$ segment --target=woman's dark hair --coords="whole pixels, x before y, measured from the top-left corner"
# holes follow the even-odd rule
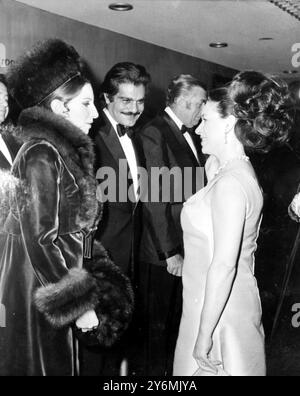
[[[126,83],[130,83],[136,86],[142,85],[147,88],[151,80],[150,74],[146,70],[144,66],[139,65],[129,62],[123,62],[115,65],[106,75],[104,81],[102,85],[102,92],[108,95],[109,100],[112,101],[114,96],[118,93],[120,84]]]
[[[273,148],[288,142],[293,120],[291,106],[291,101],[288,86],[284,81],[274,77],[269,77],[261,73],[251,71],[247,71],[238,74],[228,87],[214,90],[209,93],[209,100],[217,103],[219,112],[222,118],[233,115],[238,119],[235,128],[235,132],[237,137],[246,149],[253,151],[269,152]]]
[[[51,109],[51,102],[56,99],[60,100],[65,104],[66,104],[77,96],[85,85],[90,82],[86,77],[80,74],[58,88],[40,103],[39,105],[48,109]]]

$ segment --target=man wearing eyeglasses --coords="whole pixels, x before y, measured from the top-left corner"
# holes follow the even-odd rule
[[[102,86],[102,93],[106,104],[99,118],[100,122],[91,134],[95,144],[96,156],[96,171],[102,198],[104,200],[102,220],[96,233],[96,239],[100,240],[117,266],[135,282],[135,251],[138,247],[139,227],[138,215],[140,207],[140,202],[138,182],[138,167],[143,165],[142,160],[143,156],[135,142],[135,136],[134,127],[144,110],[146,92],[150,80],[150,76],[144,67],[130,62],[123,62],[115,65],[106,75]],[[82,359],[83,375],[106,375],[110,376],[119,375],[120,365],[128,350],[123,352],[125,341],[106,353],[97,354],[97,350],[90,350],[89,357],[87,350]],[[123,361],[123,373],[127,372],[127,361]],[[129,358],[129,373],[131,371]]]

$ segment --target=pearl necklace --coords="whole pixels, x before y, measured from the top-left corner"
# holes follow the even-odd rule
[[[240,161],[242,160],[248,162],[249,162],[249,157],[245,155],[242,155],[238,157],[235,157],[226,161],[225,162],[225,163],[218,168],[213,177],[214,178],[225,168],[232,162],[236,161]]]

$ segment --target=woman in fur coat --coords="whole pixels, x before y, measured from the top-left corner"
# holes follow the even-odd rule
[[[5,309],[5,326],[0,327],[0,375],[43,376],[69,376],[78,374],[77,343],[74,337],[73,327],[82,339],[86,333],[89,343],[96,339],[103,345],[109,345],[118,337],[131,313],[132,295],[127,279],[116,270],[101,246],[95,246],[92,260],[92,236],[99,219],[100,209],[96,199],[96,180],[93,171],[93,146],[87,134],[98,113],[95,107],[92,87],[83,75],[81,61],[75,49],[59,40],[49,40],[38,45],[18,60],[8,75],[8,85],[11,94],[23,110],[20,115],[17,137],[24,142],[13,164],[12,172],[19,182],[12,196],[10,211],[6,218],[4,227],[6,238],[0,249],[0,303]]]

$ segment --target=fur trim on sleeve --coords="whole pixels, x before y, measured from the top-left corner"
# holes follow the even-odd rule
[[[99,242],[94,242],[94,256],[92,260],[86,260],[85,266],[93,275],[97,281],[98,304],[95,309],[99,321],[99,325],[97,329],[88,333],[84,333],[77,329],[75,329],[76,336],[85,344],[89,346],[96,345],[100,345],[108,348],[118,341],[129,325],[132,317],[134,306],[134,295],[130,281],[114,263],[110,259],[106,251]]]
[[[97,283],[94,277],[90,275],[87,271],[83,269],[74,268],[57,283],[41,287],[36,292],[34,298],[35,304],[39,312],[45,315],[46,318],[54,327],[59,328],[64,327],[71,324],[87,311],[95,308],[97,301]]]

